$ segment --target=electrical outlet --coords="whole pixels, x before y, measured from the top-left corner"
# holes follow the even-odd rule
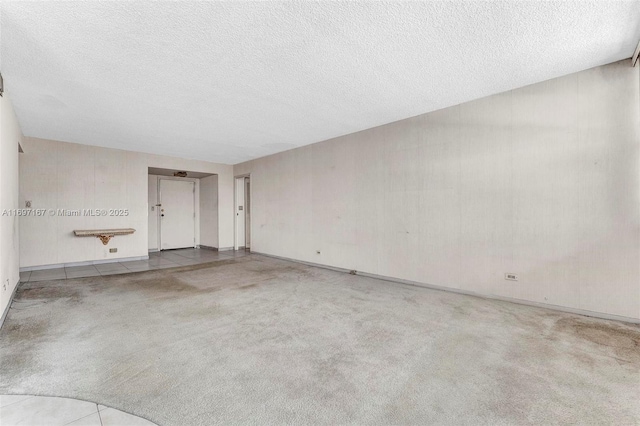
[[[505,280],[518,281],[518,275],[511,273],[505,273]]]
[[[117,250],[119,249],[115,248],[110,248],[109,251],[111,253],[117,253]]]

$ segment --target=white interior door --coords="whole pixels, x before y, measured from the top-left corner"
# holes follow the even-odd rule
[[[245,204],[244,208],[245,216],[245,248],[249,249],[250,247],[251,228],[250,223],[251,222],[250,215],[251,211],[250,194],[250,178],[245,176]]]
[[[195,182],[165,179],[160,179],[160,209],[161,245],[161,250],[192,247],[195,247]]]
[[[244,177],[236,178],[235,187],[236,192],[235,196],[236,208],[236,216],[235,249],[244,248],[246,244],[245,241],[245,216],[244,212],[245,198],[245,192]]]

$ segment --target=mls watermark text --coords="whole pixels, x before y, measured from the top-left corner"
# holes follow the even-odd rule
[[[129,209],[3,209],[1,215],[4,216],[31,217],[43,217],[47,216],[52,217],[106,217],[129,216]]]

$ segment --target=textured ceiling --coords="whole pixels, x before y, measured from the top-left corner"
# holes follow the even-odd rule
[[[369,128],[452,105],[630,57],[640,37],[640,2],[423,2],[172,2],[14,2],[3,0],[0,7],[1,43],[0,69],[25,135],[233,164],[253,158]]]

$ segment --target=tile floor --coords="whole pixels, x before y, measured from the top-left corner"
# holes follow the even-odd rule
[[[190,248],[149,253],[149,259],[140,261],[118,262],[93,265],[58,268],[23,272],[20,273],[20,282],[27,282],[88,277],[109,275],[177,267],[230,259],[246,255],[250,252],[244,250],[234,251],[217,251],[205,249],[194,249]]]
[[[111,408],[91,402],[67,398],[20,395],[0,395],[0,422],[3,426],[26,425],[43,425],[52,426],[56,425],[85,426],[152,426],[156,424],[145,419]]]

